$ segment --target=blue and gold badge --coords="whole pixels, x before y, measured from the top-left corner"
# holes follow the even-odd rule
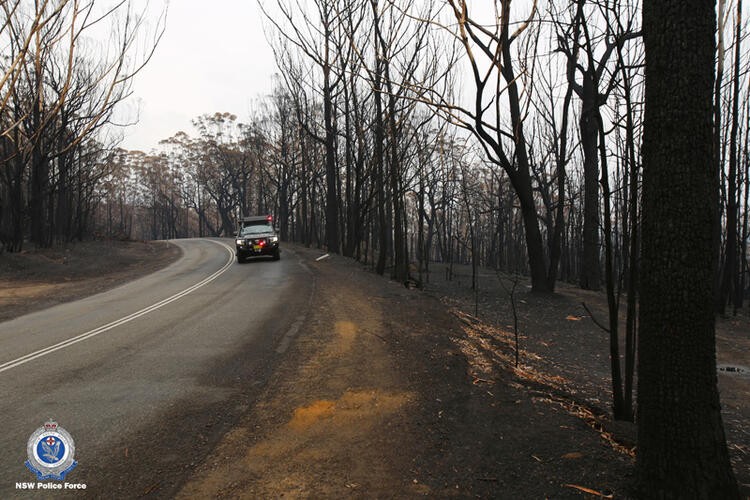
[[[74,460],[75,444],[70,434],[51,419],[38,429],[30,437],[27,444],[28,459],[25,463],[26,467],[34,473],[40,481],[48,479],[52,479],[60,481],[64,480],[65,476],[79,464]]]

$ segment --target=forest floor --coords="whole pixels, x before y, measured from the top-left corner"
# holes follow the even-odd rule
[[[636,425],[611,421],[612,405],[612,391],[609,350],[609,335],[593,321],[584,303],[598,323],[606,325],[608,321],[606,296],[604,292],[585,291],[566,283],[558,283],[554,295],[546,297],[531,293],[529,280],[519,279],[514,294],[519,333],[521,377],[536,376],[552,381],[567,401],[566,405],[580,405],[584,419],[594,427],[602,429],[602,436],[630,448],[636,441]],[[716,319],[718,376],[723,418],[731,460],[744,497],[750,498],[750,310],[746,308],[735,315]],[[481,323],[485,336],[503,338],[506,354],[515,354],[513,315],[510,293],[516,278],[498,273],[491,269],[480,269],[478,273],[478,293],[471,289],[471,266],[454,266],[452,279],[448,279],[447,265],[431,265],[430,282],[425,286],[427,293],[439,299],[454,313]],[[624,371],[624,343],[626,296],[620,300],[620,342],[621,366]]]
[[[586,498],[605,497],[626,498],[632,495],[635,425],[610,421],[608,336],[590,320],[580,303],[584,301],[601,322],[607,317],[604,295],[561,284],[554,295],[545,297],[531,294],[525,281],[519,282],[515,295],[519,322],[520,364],[516,369],[511,301],[494,271],[481,270],[479,294],[472,293],[470,268],[457,266],[449,282],[442,267],[436,265],[424,293],[381,278],[362,265],[336,255],[318,262],[319,251],[287,244],[283,259],[299,259],[309,268],[314,285],[310,309],[296,336],[247,415],[224,437],[204,462],[187,470],[180,498],[377,497]],[[19,256],[0,255],[0,319],[59,302],[98,291],[168,264],[180,251],[161,243],[94,244],[89,248],[77,247],[70,252],[32,252]],[[725,367],[750,367],[750,319],[743,315],[718,321],[717,337],[723,410],[732,459],[746,498],[750,493],[750,439],[747,423],[750,412],[750,379],[747,373]],[[35,293],[13,293],[34,286]]]

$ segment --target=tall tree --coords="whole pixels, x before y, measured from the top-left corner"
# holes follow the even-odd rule
[[[322,82],[316,90],[321,93],[323,109],[323,135],[314,135],[325,146],[325,179],[326,183],[325,238],[328,250],[334,253],[340,253],[338,195],[339,183],[337,155],[335,95],[341,81],[341,75],[336,74],[335,37],[338,33],[337,28],[341,20],[333,0],[313,0],[311,9],[305,8],[308,4],[299,0],[289,1],[277,0],[277,15],[272,14],[259,0],[258,4],[265,16],[277,31],[278,37],[289,42],[303,53],[319,70],[322,76]]]
[[[545,255],[543,234],[540,230],[529,151],[530,145],[525,134],[525,121],[528,115],[528,81],[533,73],[535,42],[527,43],[520,58],[514,54],[514,42],[518,42],[537,16],[536,1],[532,6],[525,20],[517,24],[511,21],[512,13],[511,0],[494,1],[493,10],[496,23],[488,25],[471,16],[467,0],[447,0],[455,24],[444,26],[463,48],[471,72],[473,99],[472,107],[463,107],[447,100],[445,96],[435,91],[426,93],[432,104],[456,124],[470,131],[478,140],[488,159],[506,173],[518,199],[521,210],[532,290],[536,292],[553,292],[557,275],[549,272],[548,260]],[[531,41],[537,35],[532,32]]]
[[[612,71],[607,82],[607,68],[611,57],[627,40],[637,38],[641,34],[632,30],[632,20],[626,20],[627,28],[622,30],[623,24],[619,22],[620,32],[611,31],[610,15],[619,17],[618,5],[602,5],[584,0],[577,0],[572,23],[572,33],[559,34],[560,48],[567,58],[567,77],[581,103],[579,127],[583,157],[584,187],[583,228],[580,286],[584,289],[598,290],[601,284],[600,253],[600,214],[599,171],[598,158],[602,150],[599,142],[602,125],[601,107],[605,105],[616,82],[617,72]],[[600,34],[593,31],[595,24],[586,13],[587,2],[601,12],[604,17],[606,29]],[[582,58],[578,51],[583,51]]]
[[[712,106],[716,25],[715,2],[695,0],[652,0],[643,4],[643,27],[646,58],[646,104],[643,141],[642,284],[640,303],[638,451],[637,472],[642,496],[650,498],[739,498],[739,493],[729,460],[721,414],[717,382],[713,299],[715,290],[714,272],[717,255],[713,241],[716,208],[718,201],[718,177],[712,163]]]

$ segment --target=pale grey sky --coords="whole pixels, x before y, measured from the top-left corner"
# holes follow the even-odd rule
[[[227,111],[235,114],[242,119],[248,115],[253,101],[259,96],[269,93],[272,87],[272,75],[277,71],[271,49],[265,39],[261,14],[254,0],[172,0],[169,4],[166,30],[153,58],[137,77],[133,87],[134,93],[125,107],[133,109],[140,107],[140,119],[138,124],[124,130],[125,138],[121,146],[127,149],[149,151],[157,146],[159,141],[170,137],[179,131],[192,132],[191,120],[201,114]],[[164,1],[152,0],[152,7],[162,7]]]

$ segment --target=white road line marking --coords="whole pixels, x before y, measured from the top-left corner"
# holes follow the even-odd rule
[[[0,364],[0,373],[22,365],[31,361],[47,355],[93,337],[134,320],[150,313],[187,295],[213,281],[230,268],[234,262],[234,254],[233,249],[223,243],[211,240],[207,240],[217,244],[225,248],[229,254],[229,259],[220,269],[201,281],[163,300],[129,315],[89,331],[56,344],[36,351],[7,362]]]

